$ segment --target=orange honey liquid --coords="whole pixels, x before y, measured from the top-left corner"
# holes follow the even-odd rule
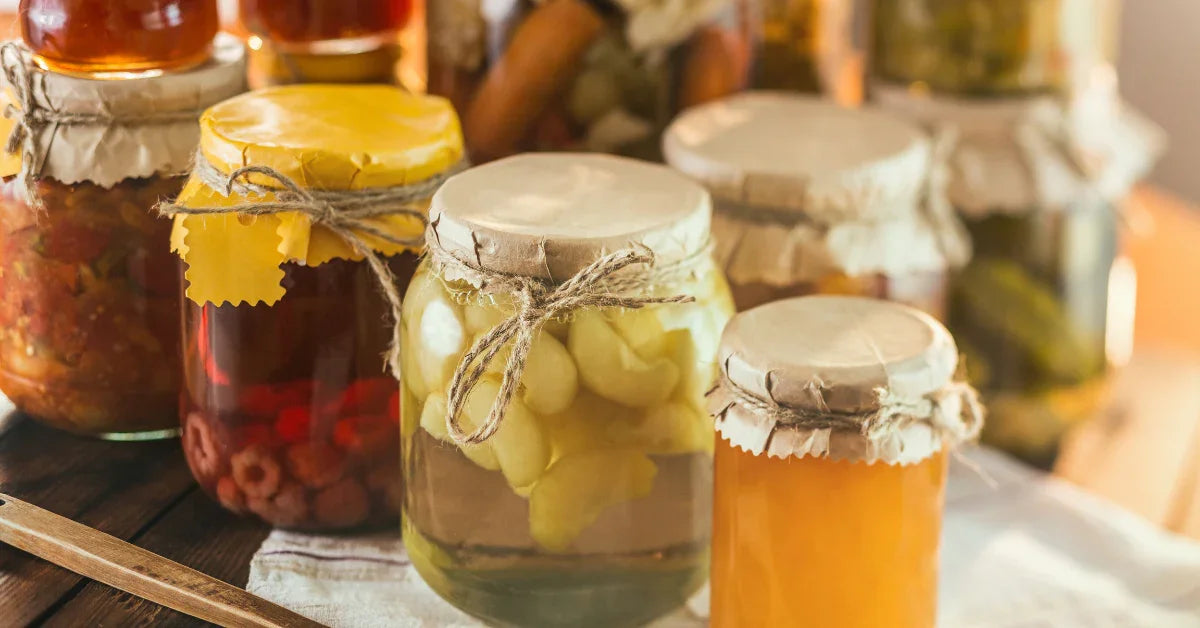
[[[713,628],[806,626],[848,628],[929,628],[935,625],[938,550],[947,465],[944,451],[912,466],[857,463],[806,457],[784,459],[755,456],[734,447],[718,436],[715,455],[711,619]]]
[[[46,67],[58,71],[82,73],[125,73],[186,68],[204,62],[210,54],[212,41],[218,29],[217,0],[22,0],[19,7],[23,39]]]

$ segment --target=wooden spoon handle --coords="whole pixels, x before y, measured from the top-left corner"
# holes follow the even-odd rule
[[[240,589],[97,530],[0,493],[0,541],[84,576],[129,593],[209,622],[224,626],[283,627],[318,627],[322,625]]]

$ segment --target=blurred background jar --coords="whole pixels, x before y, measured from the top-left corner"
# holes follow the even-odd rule
[[[1120,0],[872,0],[870,65],[873,79],[932,92],[988,97],[1071,91],[1087,84],[1096,71],[1110,71],[1116,55]]]
[[[41,66],[59,72],[94,73],[118,73],[157,72],[182,69],[202,63],[209,57],[213,40],[219,28],[217,0],[114,0],[99,2],[92,0],[21,0],[19,10],[22,38]]]
[[[812,294],[843,294],[888,299],[910,304],[937,317],[944,317],[947,280],[950,270],[965,263],[971,250],[961,225],[945,198],[939,164],[935,164],[934,143],[916,123],[873,109],[846,109],[816,98],[773,92],[748,92],[687,110],[670,125],[663,140],[667,163],[705,185],[713,195],[715,256],[730,280],[738,309],[743,310],[782,298]]]
[[[399,36],[423,4],[420,0],[239,0],[238,24],[247,34],[250,51],[251,81],[254,87],[291,83],[395,83],[399,80],[397,64],[406,53]]]
[[[1111,369],[1127,361],[1132,333],[1135,279],[1131,265],[1120,257],[1120,208],[1132,185],[1148,171],[1163,147],[1162,131],[1120,101],[1113,67],[1116,2],[971,0],[949,3],[914,0],[876,0],[873,20],[871,95],[881,105],[959,139],[950,162],[949,196],[963,217],[974,242],[975,258],[954,281],[948,318],[973,380],[989,404],[990,418],[982,438],[1041,467],[1051,467],[1066,430],[1099,412],[1106,400]]]
[[[750,60],[750,45],[742,0],[687,0],[665,3],[642,0],[442,0],[428,5],[429,92],[449,97],[463,116],[465,133],[472,160],[481,162],[528,150],[580,150],[617,153],[644,158],[658,158],[661,131],[677,111],[737,91],[746,84]]]
[[[6,98],[15,110],[2,124],[7,135],[15,123],[23,126],[19,151],[3,160],[4,183],[0,195],[0,291],[6,296],[0,307],[0,387],[19,409],[60,429],[119,440],[161,438],[178,434],[178,277],[168,270],[170,221],[157,219],[154,204],[179,192],[199,134],[198,119],[202,108],[244,91],[244,64],[241,43],[230,37],[190,42],[186,49],[168,46],[162,29],[104,31],[99,17],[146,15],[133,9],[152,5],[183,20],[180,29],[212,35],[216,22],[195,2],[187,12],[173,12],[163,3],[111,2],[58,4],[57,22],[67,31],[29,33],[42,58],[14,43],[1,49],[5,70],[17,84],[6,84]],[[27,3],[26,9],[49,21],[50,3]],[[43,69],[42,64],[72,68],[70,73]],[[210,54],[214,57],[195,66],[194,54]],[[79,42],[81,23],[91,35]],[[178,69],[182,59],[193,63],[189,69]]]
[[[293,85],[259,90],[209,108],[202,119],[200,163],[177,202],[181,207],[226,209],[215,215],[176,215],[172,246],[181,259],[186,288],[182,306],[184,389],[182,398],[183,446],[190,468],[203,489],[230,511],[251,514],[278,527],[326,530],[381,526],[395,520],[400,494],[399,449],[399,383],[384,368],[399,318],[379,285],[385,280],[404,290],[417,264],[416,244],[423,233],[423,215],[433,190],[463,156],[457,117],[445,99],[415,95],[392,86]],[[334,228],[295,211],[254,216],[239,213],[238,207],[281,191],[282,182],[264,177],[241,183],[226,196],[223,180],[245,165],[269,167],[315,194],[393,193],[402,186],[410,200],[390,207],[407,211],[369,219],[364,227],[351,227],[392,274],[383,280],[362,251]],[[366,226],[393,237],[393,242],[366,235]]]
[[[640,626],[681,607],[706,579],[711,511],[711,423],[703,409],[704,393],[715,379],[717,342],[732,309],[728,288],[708,253],[710,202],[702,188],[664,167],[605,155],[535,154],[502,159],[451,178],[434,196],[426,255],[404,302],[403,399],[404,542],[415,567],[436,593],[469,614],[503,626]],[[454,437],[447,418],[455,398],[464,400],[457,425],[469,435],[484,426],[500,392],[513,342],[501,344],[492,362],[471,361],[468,350],[486,353],[477,343],[529,320],[520,309],[527,300],[504,276],[532,289],[526,294],[582,299],[581,305],[554,311],[531,331],[523,371],[513,374],[520,386],[491,436],[475,442]],[[651,256],[602,279],[581,271],[614,254]],[[650,303],[638,308],[585,302],[603,292],[612,302],[687,295],[695,301]],[[456,398],[456,369],[485,368],[477,382]]]
[[[845,104],[856,104],[862,97],[862,60],[854,45],[854,0],[754,0],[743,4],[752,43],[750,86],[756,89],[779,90],[828,95]]]

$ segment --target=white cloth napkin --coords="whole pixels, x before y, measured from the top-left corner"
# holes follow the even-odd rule
[[[1200,543],[1168,533],[1128,512],[1065,483],[1026,468],[1000,454],[981,449],[966,453],[969,463],[952,465],[943,535],[939,623],[944,628],[1200,628]],[[253,560],[247,590],[333,627],[474,627],[482,625],[441,600],[420,578],[407,558],[398,534],[357,537],[312,536],[278,531],[271,534]],[[688,607],[656,624],[655,628],[704,627],[707,599],[702,593]]]

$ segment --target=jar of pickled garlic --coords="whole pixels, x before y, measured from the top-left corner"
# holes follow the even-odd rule
[[[20,410],[63,430],[121,440],[168,437],[177,434],[179,316],[178,281],[169,253],[170,222],[157,219],[152,208],[159,199],[178,194],[199,134],[198,120],[202,108],[244,91],[244,65],[241,44],[232,38],[220,38],[212,61],[191,70],[113,80],[91,80],[38,67],[30,50],[11,42],[0,49],[11,117],[0,122],[4,135],[15,129],[18,152],[0,160],[0,295],[0,389]]]
[[[917,124],[871,109],[849,110],[815,98],[771,92],[748,92],[689,110],[677,118],[664,136],[664,155],[671,166],[703,183],[715,197],[713,228],[717,260],[728,276],[739,310],[774,300],[817,293],[868,296],[908,303],[939,317],[944,313],[947,271],[969,258],[969,244],[943,194],[934,144]]]
[[[876,0],[872,0],[870,73],[876,80],[911,87],[919,92],[949,93],[990,97],[1068,91],[1090,82],[1099,69],[1111,75],[1119,27],[1120,0]]]
[[[160,73],[165,70],[178,70],[201,64],[209,58],[219,24],[216,0],[20,0],[19,11],[22,39],[35,55],[34,60],[43,67],[58,72],[76,72],[94,76],[98,73],[120,76],[141,72]]]
[[[414,0],[240,0],[238,10],[240,27],[248,33],[252,83],[255,87],[293,83],[394,83],[401,50],[399,35],[412,17]]]
[[[203,115],[197,164],[177,202],[160,209],[175,218],[172,245],[184,264],[183,365],[186,385],[182,400],[183,444],[188,462],[200,485],[230,511],[252,514],[278,527],[327,530],[376,526],[395,520],[399,496],[399,387],[384,358],[398,338],[398,298],[414,272],[429,196],[463,155],[458,119],[447,101],[386,86],[298,85],[252,92],[212,107]]]
[[[750,40],[743,28],[747,0],[683,0],[667,3],[650,0],[517,0],[499,3],[476,0],[447,0],[428,3],[428,85],[430,92],[450,97],[463,116],[465,134],[472,160],[481,162],[528,150],[583,150],[657,159],[662,130],[677,111],[742,89],[749,71]]]
[[[474,616],[503,625],[566,626],[641,625],[682,605],[707,576],[711,487],[711,424],[703,411],[703,395],[716,375],[715,356],[720,331],[733,311],[728,290],[708,251],[710,200],[702,188],[664,167],[612,156],[577,154],[531,154],[500,160],[451,178],[434,197],[426,239],[429,251],[407,293],[403,318],[402,455],[405,481],[404,540],[416,569],[439,595]]]
[[[948,160],[948,194],[974,240],[975,257],[952,281],[947,320],[967,361],[967,371],[989,405],[990,419],[982,440],[1046,469],[1053,465],[1067,429],[1098,413],[1107,398],[1110,372],[1128,360],[1132,342],[1136,280],[1131,263],[1120,255],[1120,205],[1134,183],[1149,170],[1163,146],[1163,132],[1119,101],[1114,90],[1091,89],[1067,99],[1040,97],[979,101],[940,96],[920,97],[907,90],[887,88],[874,91],[882,106],[934,128],[947,129],[960,139]]]
[[[847,628],[928,628],[935,625],[939,541],[948,455],[956,446],[977,436],[983,416],[973,388],[955,379],[958,358],[953,339],[939,322],[912,307],[866,298],[822,295],[781,300],[736,315],[723,333],[719,351],[720,377],[707,402],[718,434],[715,453],[711,617],[713,628],[808,625]]]

